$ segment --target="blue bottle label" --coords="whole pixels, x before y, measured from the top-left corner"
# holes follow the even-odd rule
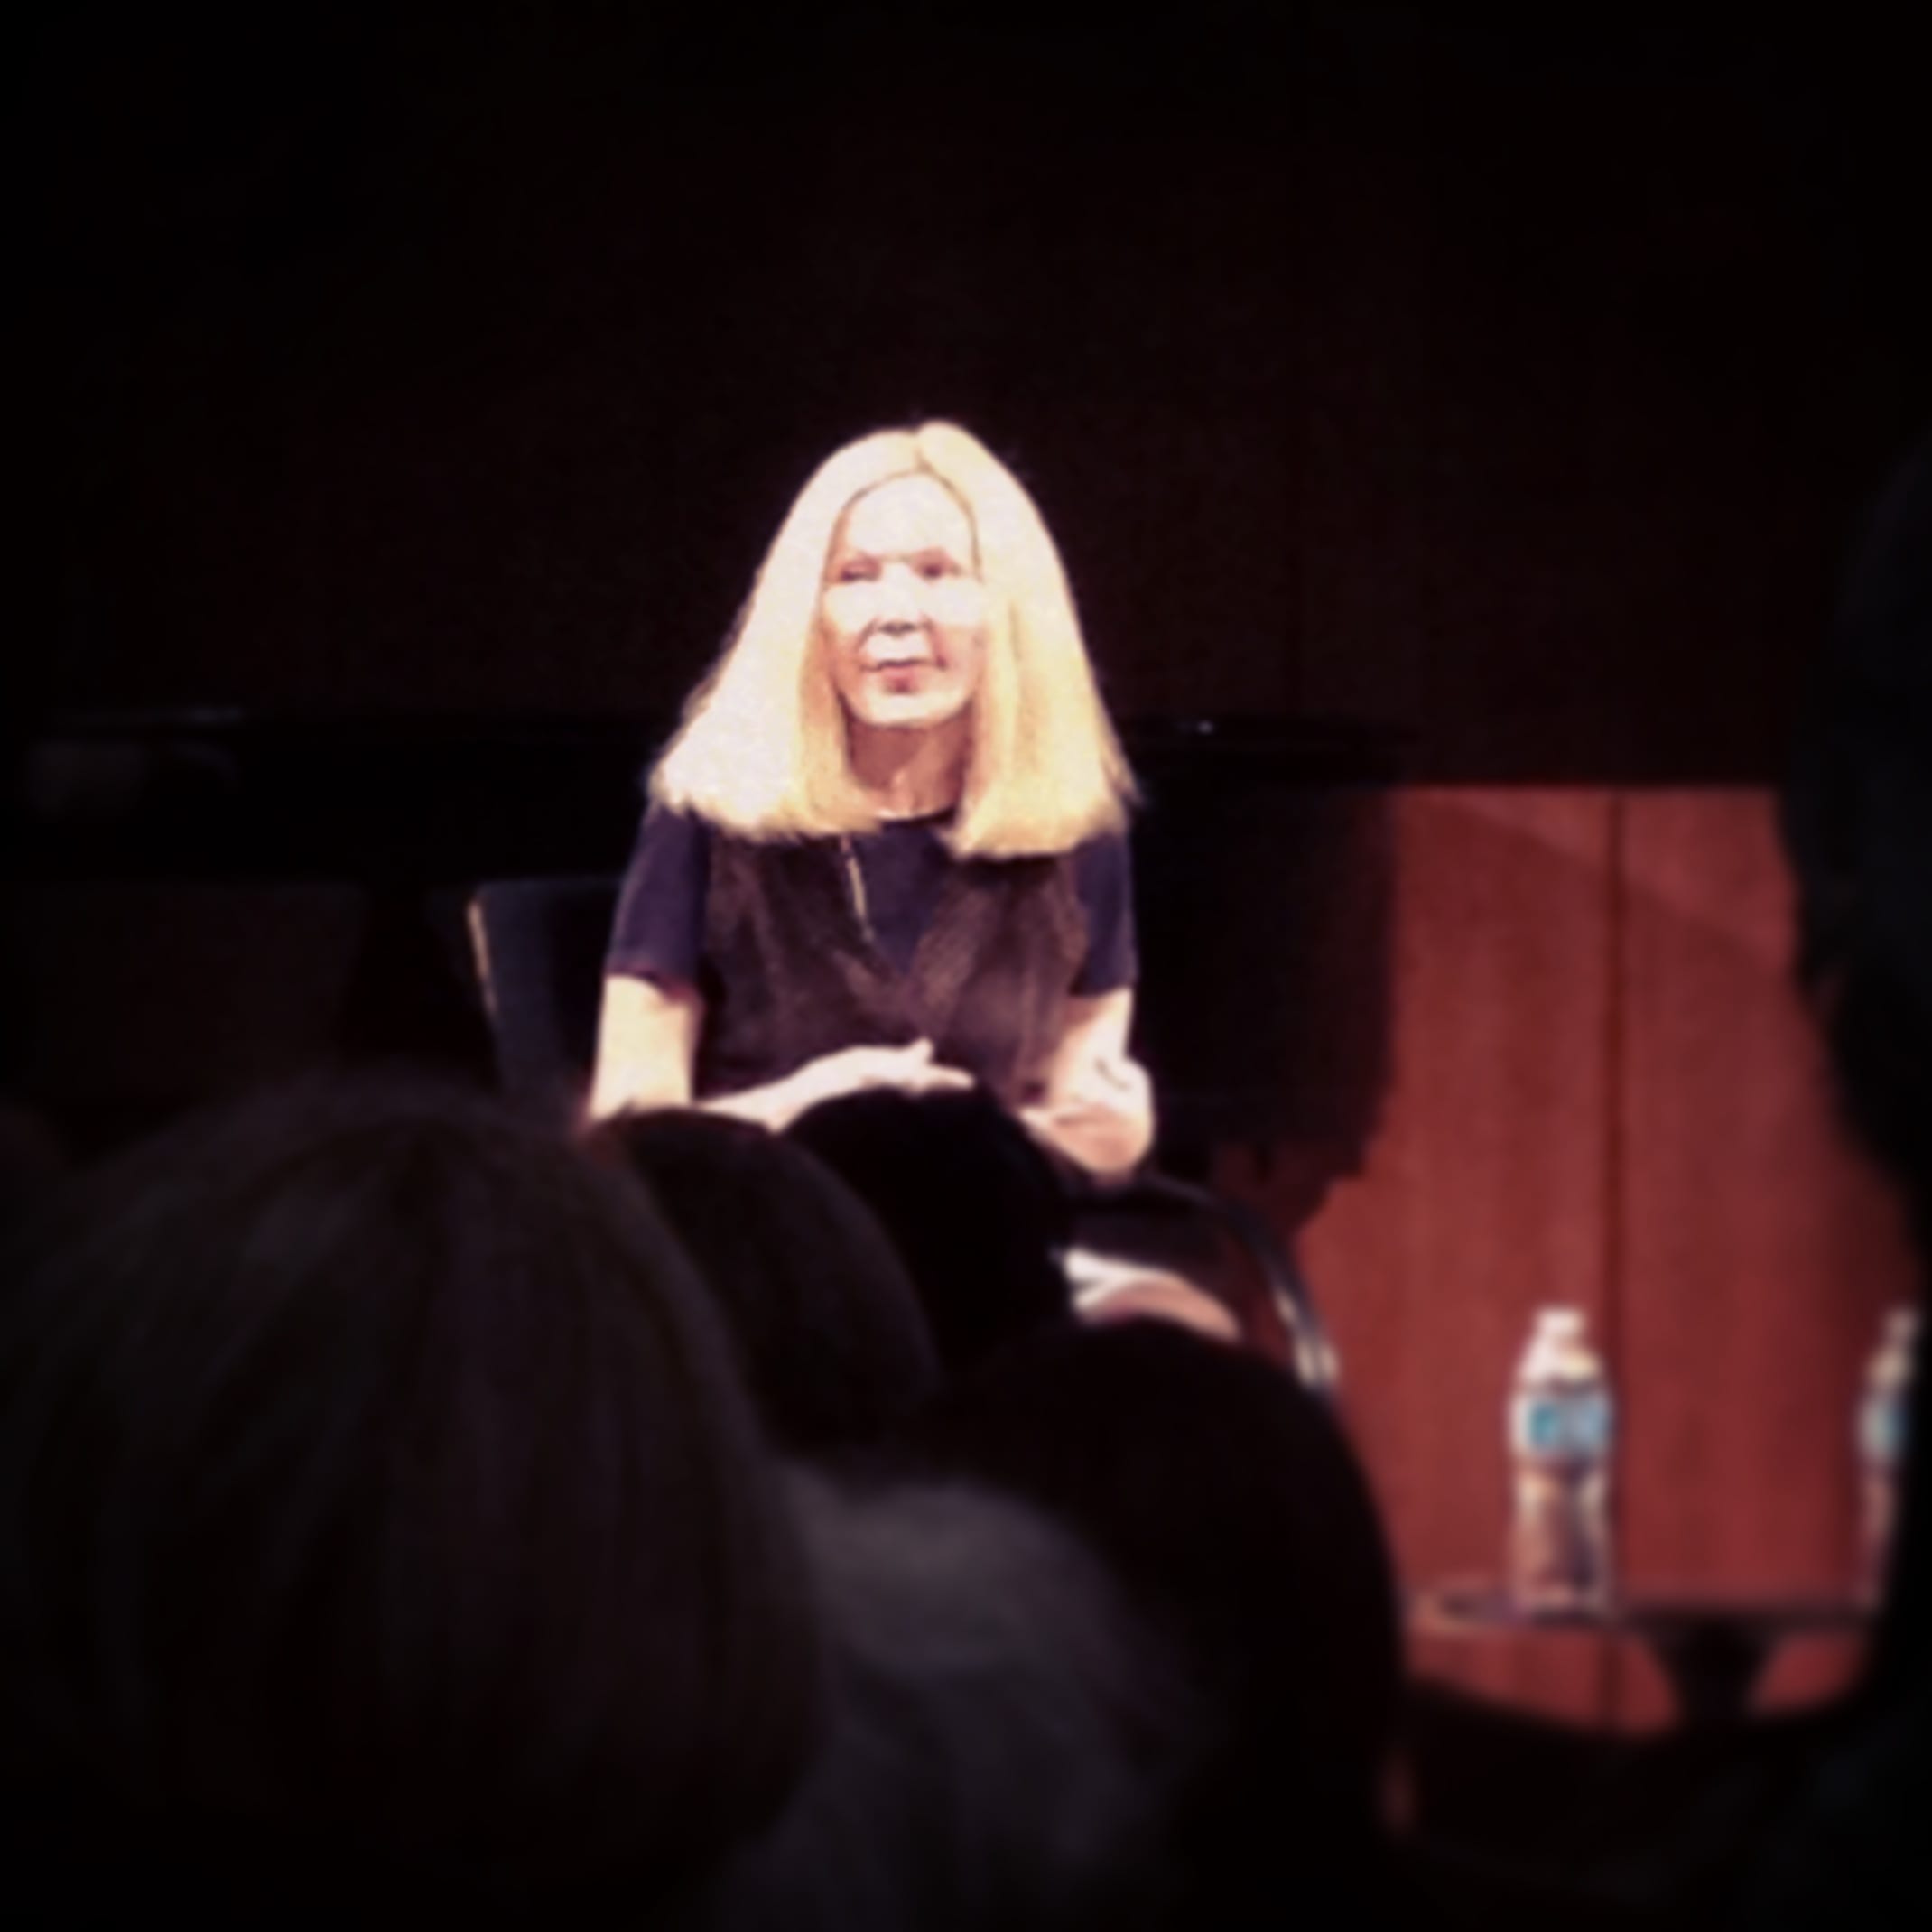
[[[1900,1397],[1890,1391],[1868,1396],[1861,1402],[1858,1414],[1857,1444],[1861,1458],[1865,1462],[1896,1466],[1903,1463],[1905,1449],[1907,1405]]]
[[[1510,1447],[1515,1455],[1567,1461],[1600,1460],[1610,1455],[1614,1418],[1610,1395],[1599,1387],[1572,1389],[1541,1389],[1525,1391],[1513,1397],[1510,1410]]]

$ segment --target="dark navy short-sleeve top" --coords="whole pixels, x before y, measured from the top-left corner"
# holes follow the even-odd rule
[[[703,953],[711,827],[696,815],[654,804],[646,813],[621,893],[605,965],[608,974],[696,981]],[[908,970],[953,859],[943,838],[951,812],[887,822],[874,832],[854,836],[852,845],[863,881],[868,917],[879,949],[901,972]],[[1138,964],[1129,844],[1124,835],[1109,832],[1083,842],[1073,854],[1075,888],[1088,924],[1088,952],[1070,990],[1091,997],[1135,984]]]

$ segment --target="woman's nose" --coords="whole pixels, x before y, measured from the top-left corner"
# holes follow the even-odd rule
[[[880,578],[878,608],[881,623],[910,623],[917,621],[923,614],[919,595],[919,581],[908,567],[895,564],[887,567]]]

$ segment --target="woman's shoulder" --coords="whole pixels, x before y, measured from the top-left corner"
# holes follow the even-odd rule
[[[700,808],[683,803],[672,803],[653,797],[647,802],[639,839],[657,850],[688,855],[695,862],[708,858],[714,851],[725,850],[755,851],[834,844],[831,836],[766,833],[732,826]]]
[[[762,830],[734,823],[702,806],[681,798],[662,796],[654,785],[648,785],[641,836],[701,854],[722,848],[753,850],[834,845],[836,835],[783,830]]]
[[[719,829],[711,820],[687,807],[671,804],[653,797],[647,798],[637,837],[633,866],[646,862],[659,868],[702,864]]]
[[[1112,902],[1127,890],[1131,872],[1131,851],[1129,835],[1125,831],[1109,830],[1092,834],[1074,846],[1065,858],[1083,900],[1090,905]]]
[[[1131,831],[1126,827],[1108,827],[1091,832],[1082,838],[1073,846],[1071,854],[1076,862],[1091,864],[1104,861],[1119,864],[1127,862],[1130,851]]]

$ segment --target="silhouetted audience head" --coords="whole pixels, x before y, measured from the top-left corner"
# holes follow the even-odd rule
[[[775,1813],[808,1758],[820,1716],[821,1660],[795,1537],[722,1332],[685,1255],[641,1189],[482,1099],[385,1080],[289,1091],[185,1124],[81,1181],[33,1230],[0,1313],[0,1761],[10,1816],[46,1829],[33,1855],[50,1868],[70,1852],[69,1902],[160,1875],[193,1890],[203,1918],[272,1906],[278,1923],[323,1896],[375,1917],[413,1898],[469,1918],[622,1897],[629,1920]],[[7,1856],[10,1902],[27,1883],[17,1845]]]
[[[1783,807],[1783,828],[1798,891],[1799,971],[1824,1028],[1844,1106],[1862,1140],[1899,1185],[1912,1221],[1921,1272],[1932,1252],[1932,436],[1924,438],[1893,478],[1868,519],[1829,646],[1815,669]],[[1932,1463],[1928,1463],[1925,1391],[1932,1366],[1920,1326],[1900,1500],[1884,1596],[1850,1723],[1835,1722],[1795,1802],[1769,1820],[1746,1871],[1732,1923],[1762,1927],[1922,1923],[1931,1910],[1922,1795],[1932,1769],[1932,1677],[1926,1642],[1932,1629]]]
[[[693,1920],[707,1932],[1117,1932],[1194,1926],[1175,1840],[1178,1793],[1204,1743],[1204,1713],[1186,1672],[1082,1542],[1020,1500],[953,1480],[851,1489],[801,1471],[790,1482],[826,1637],[832,1689],[827,1743],[774,1827],[730,1853]]]
[[[1832,636],[1814,672],[1793,769],[1783,797],[1783,826],[1797,887],[1800,971],[1825,1035],[1844,1107],[1859,1136],[1899,1186],[1913,1226],[1922,1270],[1932,1253],[1932,436],[1925,437],[1894,475],[1869,516]],[[1922,1329],[1900,1517],[1881,1616],[1870,1654],[1865,1689],[1876,1695],[1923,1669],[1932,1598],[1932,1470],[1926,1460],[1923,1420],[1928,1342]]]
[[[1197,1791],[1193,1829],[1200,1862],[1229,1910],[1254,1881],[1256,1859],[1302,1880],[1364,1866],[1374,1852],[1381,1782],[1393,1739],[1400,1657],[1395,1574],[1365,1478],[1332,1412],[1271,1363],[1151,1319],[1042,1339],[1007,1356],[942,1397],[907,1435],[918,1466],[964,1472],[1026,1498],[1084,1536],[1190,1659],[1227,1730]]]
[[[28,1213],[68,1170],[69,1155],[59,1135],[41,1113],[19,1101],[0,1096],[0,1235]]]
[[[623,1163],[646,1184],[726,1314],[748,1383],[776,1444],[806,1454],[863,1444],[916,1407],[939,1386],[938,1361],[918,1298],[896,1249],[865,1205],[827,1166],[804,1149],[750,1123],[692,1110],[666,1110],[607,1120],[590,1137],[591,1148]]]
[[[953,1372],[979,1362],[1016,1339],[1073,1323],[1070,1292],[1057,1258],[1072,1237],[1068,1204],[1052,1162],[992,1096],[980,1092],[915,1096],[887,1090],[846,1096],[811,1110],[793,1125],[790,1135],[831,1167],[875,1212],[904,1259],[921,1298],[943,1363]]]
[[[1814,673],[1794,768],[1784,796],[1784,830],[1798,889],[1801,973],[1816,998],[1849,1113],[1873,1152],[1906,1187],[1923,1247],[1932,1246],[1932,438],[1920,443],[1876,506],[1848,584],[1833,638]]]

